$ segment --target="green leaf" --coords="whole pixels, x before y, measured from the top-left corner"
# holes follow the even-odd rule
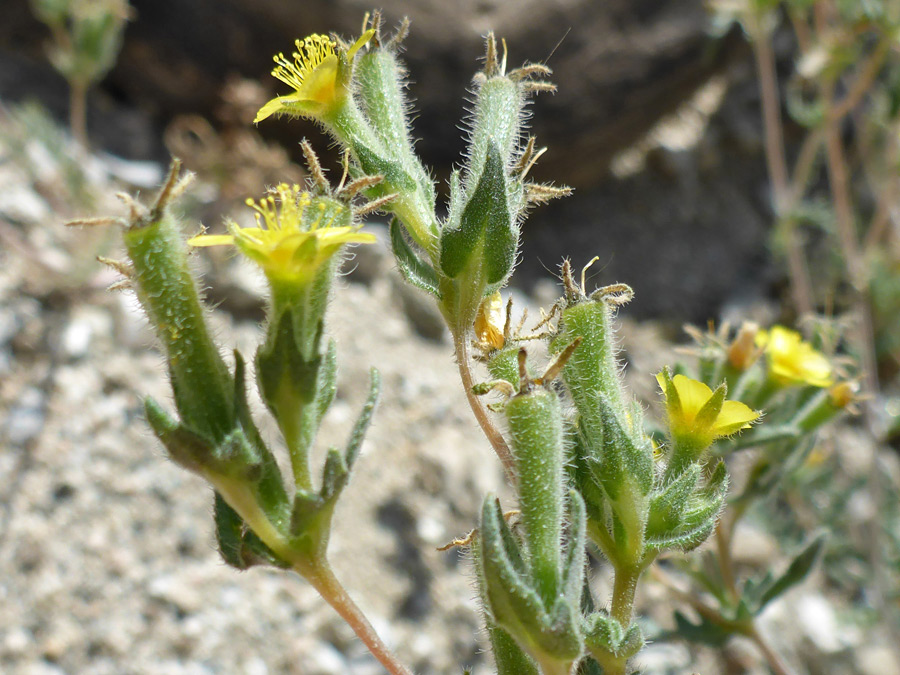
[[[350,435],[346,449],[345,460],[348,468],[352,468],[359,453],[360,448],[371,421],[380,393],[380,373],[373,367],[370,371],[370,392]]]
[[[209,462],[214,460],[214,448],[213,443],[201,435],[189,429],[167,414],[159,404],[149,396],[144,402],[146,418],[158,440],[162,443],[171,459],[185,469],[199,474],[204,466]]]
[[[586,509],[581,495],[575,489],[570,489],[568,493],[569,506],[568,510],[569,514],[568,540],[563,561],[563,595],[572,607],[580,606],[585,583],[586,553]]]
[[[768,604],[791,588],[802,582],[808,575],[816,563],[823,549],[827,534],[821,533],[814,538],[793,560],[786,571],[779,577],[762,593],[756,609],[757,614]]]
[[[518,644],[537,660],[555,660],[572,661],[580,655],[582,648],[579,626],[580,614],[563,597],[558,598],[550,614],[535,589],[525,570],[519,545],[504,518],[498,500],[489,494],[483,505],[480,530],[479,552],[476,558],[479,564],[485,605],[498,625],[514,637]]]
[[[254,487],[259,503],[269,518],[275,522],[281,522],[287,515],[288,500],[283,476],[273,454],[263,440],[253,419],[247,398],[246,383],[246,366],[242,356],[236,349],[234,353],[235,365],[234,377],[235,387],[234,399],[235,405],[235,416],[247,441],[254,449],[259,460],[261,472],[259,479]]]
[[[682,515],[687,506],[689,499],[694,491],[702,470],[699,463],[692,463],[684,472],[651,495],[647,533],[648,540],[663,536],[680,526]]]
[[[692,643],[701,644],[716,648],[722,648],[732,636],[731,632],[701,617],[699,624],[694,624],[681,613],[676,611],[674,615],[676,626],[671,635]]]
[[[243,548],[242,535],[246,526],[240,517],[224,500],[216,491],[215,496],[214,515],[216,527],[216,534],[219,551],[223,559],[227,564],[240,570],[247,569],[253,565],[245,561],[242,555]]]
[[[412,285],[432,294],[440,300],[441,294],[439,290],[437,273],[431,265],[420,257],[407,242],[403,233],[404,228],[395,217],[390,224],[390,233],[392,249],[399,268],[405,280]]]
[[[291,568],[291,563],[282,560],[251,531],[241,518],[225,501],[217,491],[215,494],[214,517],[216,525],[216,535],[220,553],[223,559],[227,564],[240,570],[245,570],[257,565],[269,565],[281,568]]]
[[[720,461],[716,466],[706,485],[696,490],[686,500],[677,525],[666,531],[656,533],[653,538],[648,537],[648,545],[657,550],[676,548],[686,551],[692,550],[705,541],[713,530],[727,493],[728,478],[724,463]]]
[[[585,656],[579,664],[577,672],[577,675],[604,675],[602,667],[591,656]]]
[[[540,675],[540,671],[535,663],[519,646],[509,633],[497,626],[488,618],[488,631],[498,675]]]
[[[336,380],[337,368],[336,343],[333,339],[329,341],[325,354],[320,366],[317,380],[316,403],[317,412],[316,413],[317,424],[320,423],[328,409],[333,401],[336,394]]]
[[[608,664],[630,658],[639,652],[645,643],[640,627],[634,623],[626,629],[614,618],[604,611],[598,611],[585,618],[585,646],[594,658],[602,665]]]

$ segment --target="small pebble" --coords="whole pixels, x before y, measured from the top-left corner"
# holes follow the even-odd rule
[[[45,409],[45,397],[43,392],[36,387],[28,387],[21,395],[17,403],[10,408],[5,431],[6,438],[12,446],[22,446],[36,436],[43,428],[46,416]]]

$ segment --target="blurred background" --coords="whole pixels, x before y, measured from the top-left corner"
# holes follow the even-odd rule
[[[528,284],[555,273],[564,254],[600,255],[603,280],[629,279],[641,300],[635,307],[637,314],[703,322],[729,301],[769,292],[778,279],[766,255],[768,225],[771,221],[755,77],[750,51],[737,28],[723,37],[710,35],[710,14],[701,2],[476,1],[456,3],[412,0],[383,3],[387,26],[408,15],[413,23],[405,51],[417,114],[414,129],[424,161],[433,168],[441,189],[465,146],[458,126],[465,115],[465,96],[483,50],[482,37],[490,29],[507,40],[511,67],[531,60],[552,66],[558,93],[539,97],[533,106],[533,133],[550,149],[536,169],[536,178],[569,184],[579,196],[536,211],[525,230],[526,249],[517,283]],[[114,67],[90,93],[86,124],[93,144],[123,158],[166,160],[165,134],[205,142],[185,116],[200,116],[221,133],[225,125],[246,127],[248,118],[223,119],[221,110],[239,77],[261,84],[267,98],[278,84],[269,74],[272,53],[291,50],[295,37],[330,30],[346,36],[358,33],[367,3],[350,1],[135,1]],[[27,0],[6,0],[0,47],[3,51],[0,93],[7,103],[38,99],[60,120],[67,119],[68,87],[46,58],[50,30],[36,19]],[[282,120],[263,124],[257,131],[298,159],[298,139],[309,135],[320,148],[328,147],[312,125]],[[664,119],[671,123],[668,135],[651,133]],[[640,142],[642,156],[622,156]],[[191,149],[175,145],[182,156]]]
[[[837,531],[816,578],[769,613],[765,627],[797,673],[900,674],[894,638],[900,628],[900,516],[897,512],[900,337],[900,53],[900,8],[894,2],[729,0],[391,0],[381,3],[388,27],[411,18],[405,49],[419,150],[445,195],[447,176],[465,148],[466,96],[489,30],[506,39],[510,67],[534,60],[552,66],[557,93],[539,95],[530,108],[532,133],[549,149],[532,172],[534,179],[574,186],[574,196],[536,209],[523,228],[524,250],[513,282],[519,306],[546,306],[555,299],[558,265],[568,255],[577,269],[597,255],[591,283],[627,282],[636,290],[622,329],[633,388],[651,404],[658,399],[650,373],[673,359],[684,322],[778,321],[844,337],[842,352],[861,365],[866,401],[861,414],[821,438],[812,463],[791,476],[785,493],[736,536],[738,564],[764,570],[817,526]],[[118,277],[93,260],[117,251],[114,229],[63,230],[71,218],[121,213],[114,192],[151,192],[174,154],[200,177],[183,209],[212,229],[275,181],[301,179],[299,140],[307,136],[333,170],[339,165],[331,143],[309,122],[281,120],[250,124],[260,104],[280,92],[270,58],[312,32],[357,36],[369,3],[352,0],[2,0],[0,49],[0,671],[15,673],[297,673],[312,675],[379,673],[349,634],[308,589],[265,570],[239,575],[218,563],[210,533],[209,498],[197,480],[168,464],[142,425],[141,396],[166,397],[159,355],[130,295],[104,291]],[[404,657],[422,673],[491,672],[478,640],[478,620],[462,559],[433,549],[469,529],[482,494],[504,484],[465,408],[441,324],[423,297],[399,282],[387,249],[358,250],[334,307],[333,326],[342,348],[341,398],[348,418],[363,397],[373,353],[388,383],[383,410],[345,504],[333,548],[338,572]],[[262,315],[261,281],[245,266],[216,252],[201,261],[219,335],[251,353]],[[750,644],[700,646],[659,639],[645,655],[646,673],[767,673],[768,669]],[[672,626],[665,592],[651,589],[642,602],[657,636]],[[323,442],[342,438],[345,419],[336,419]],[[340,559],[371,561],[364,573]]]

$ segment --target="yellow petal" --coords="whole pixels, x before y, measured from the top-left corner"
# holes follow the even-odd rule
[[[678,393],[682,408],[683,413],[687,420],[692,420],[697,413],[712,396],[712,390],[704,383],[692,379],[680,374],[673,376],[673,383]]]
[[[774,326],[762,340],[768,359],[771,374],[774,380],[782,385],[803,384],[819,387],[826,387],[831,385],[833,381],[831,364],[826,356],[812,347],[809,343],[804,341],[799,333],[780,326]]]
[[[666,379],[663,371],[656,374],[656,379],[664,395],[666,393],[667,387]]]
[[[257,124],[274,114],[280,112],[284,107],[282,101],[287,97],[278,97],[267,102],[257,113],[254,119],[254,124]]]
[[[191,238],[187,242],[190,246],[199,247],[204,247],[222,245],[229,245],[234,244],[234,235],[210,235],[202,234]]]
[[[332,55],[327,57],[314,69],[306,75],[301,87],[297,92],[297,100],[310,100],[325,103],[331,102],[335,97],[338,63],[338,56]]]
[[[760,417],[760,413],[753,410],[743,403],[738,401],[727,400],[723,404],[722,408],[711,430],[717,436],[728,436],[742,429],[750,428],[750,423],[756,420]]]
[[[317,236],[322,240],[328,243],[375,243],[378,239],[373,233],[360,231],[358,227],[343,226],[334,228],[318,230],[316,232]]]
[[[358,50],[363,46],[368,43],[375,33],[375,29],[369,29],[363,33],[357,41],[352,45],[347,54],[348,60],[352,60]]]

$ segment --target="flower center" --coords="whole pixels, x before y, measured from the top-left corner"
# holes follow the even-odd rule
[[[298,185],[279,184],[270,195],[258,201],[247,199],[246,204],[254,210],[258,227],[262,230],[263,224],[268,231],[299,231],[301,219],[304,209],[312,202],[309,193],[302,191]]]
[[[277,67],[272,71],[272,75],[286,84],[299,91],[302,87],[305,78],[327,58],[335,55],[336,43],[328,36],[313,34],[302,40],[296,40],[297,51],[292,53],[293,61],[288,60],[282,52],[273,57]]]

